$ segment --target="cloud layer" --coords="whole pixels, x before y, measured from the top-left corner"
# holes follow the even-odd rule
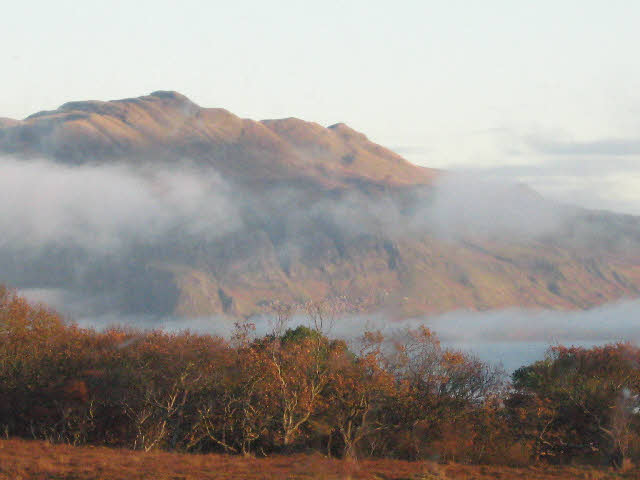
[[[372,234],[396,235],[429,233],[445,235],[463,235],[470,232],[500,235],[520,234],[539,235],[557,228],[562,220],[563,210],[515,183],[481,179],[476,175],[444,175],[434,189],[418,190],[405,197],[386,195],[374,197],[358,192],[309,200],[304,190],[284,186],[259,192],[242,189],[210,170],[203,170],[186,161],[170,167],[165,164],[128,166],[123,164],[67,166],[46,160],[22,161],[11,158],[0,158],[0,248],[27,251],[50,246],[75,246],[94,253],[111,253],[129,244],[152,244],[171,235],[176,238],[193,237],[209,240],[254,224],[277,225],[286,233],[298,234],[316,226],[329,223],[347,235]]]
[[[230,188],[214,171],[204,176],[187,164],[170,169],[146,165],[139,168],[120,165],[88,166],[65,166],[47,160],[21,161],[10,158],[0,158],[0,247],[20,250],[36,249],[45,246],[78,246],[96,253],[113,251],[128,242],[150,242],[176,231],[182,234],[214,237],[239,227]]]

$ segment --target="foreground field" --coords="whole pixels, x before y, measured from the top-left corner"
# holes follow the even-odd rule
[[[516,468],[449,464],[443,465],[433,462],[409,462],[394,460],[364,460],[358,463],[324,458],[319,455],[274,456],[267,458],[249,458],[215,454],[203,455],[156,452],[146,453],[100,447],[74,447],[63,445],[52,445],[42,441],[0,440],[0,480],[135,480],[150,479],[157,480],[262,479],[266,480],[285,479],[370,479],[374,480],[427,479],[459,479],[463,480],[516,479],[538,480],[565,479],[640,479],[640,469],[621,473],[608,470],[583,467],[542,467]]]

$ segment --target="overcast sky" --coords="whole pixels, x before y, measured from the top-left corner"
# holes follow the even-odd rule
[[[58,1],[8,2],[3,6],[0,21],[0,91],[0,116],[22,118],[38,110],[55,108],[68,100],[111,99],[143,95],[162,88],[180,91],[202,106],[224,107],[239,115],[256,119],[294,116],[326,125],[343,121],[419,164],[437,167],[478,170],[494,176],[525,181],[544,194],[584,205],[640,214],[640,63],[636,57],[640,38],[640,2],[630,1],[424,1],[224,1]]]

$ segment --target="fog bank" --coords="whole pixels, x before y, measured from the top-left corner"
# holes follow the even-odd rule
[[[390,319],[386,314],[328,316],[325,326],[328,336],[355,342],[366,330],[378,330],[388,336],[398,331],[423,325],[434,331],[444,346],[476,354],[480,358],[492,364],[500,364],[508,371],[542,358],[548,347],[555,345],[592,346],[615,342],[631,342],[640,345],[640,300],[626,300],[583,311],[569,311],[510,309],[480,312],[456,311],[437,316],[414,318],[399,321]],[[94,316],[90,315],[92,308],[67,292],[46,290],[25,290],[18,292],[34,302],[43,302],[65,311],[70,305],[75,312],[69,316],[81,326],[102,329],[112,325],[127,325],[142,329],[161,329],[174,332],[187,330],[230,338],[233,332],[236,319],[224,316],[212,316],[189,319],[181,317],[152,315],[129,315],[117,312]],[[272,331],[274,324],[274,315],[264,314],[245,320],[255,325],[255,336],[262,336]],[[286,326],[293,327],[300,325],[311,326],[308,317],[298,310]]]
[[[239,227],[237,223],[238,216],[231,198],[229,185],[214,172],[202,175],[186,163],[173,167],[144,165],[133,167],[120,164],[68,166],[44,159],[27,161],[4,157],[0,161],[0,247],[31,253],[47,246],[76,246],[96,254],[113,252],[129,243],[136,242],[152,243],[171,233],[198,235],[209,237],[219,235]]]

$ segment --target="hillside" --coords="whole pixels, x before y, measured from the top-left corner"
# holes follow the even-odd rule
[[[202,108],[176,92],[156,92],[146,97],[105,102],[91,101],[67,103],[56,110],[36,113],[20,121],[0,120],[0,161],[14,170],[29,164],[28,179],[49,168],[58,187],[67,191],[76,171],[79,177],[73,188],[84,188],[86,175],[97,178],[94,188],[58,207],[44,204],[56,202],[57,196],[31,208],[35,213],[47,212],[45,217],[22,228],[25,214],[15,216],[15,240],[0,245],[0,281],[24,289],[52,289],[65,292],[65,298],[82,298],[81,314],[123,313],[195,316],[218,314],[249,317],[274,300],[297,302],[328,297],[345,304],[350,312],[386,311],[390,316],[405,317],[462,308],[480,310],[513,306],[568,309],[581,309],[640,294],[640,223],[639,218],[556,205],[521,187],[494,186],[478,190],[474,179],[464,185],[448,186],[443,172],[415,166],[342,123],[326,127],[294,118],[258,121],[240,118],[223,109]],[[150,192],[139,207],[122,194],[128,188]],[[105,225],[115,224],[107,247],[102,247]],[[52,239],[58,214],[69,220]],[[116,219],[110,202],[121,202]],[[53,186],[43,182],[42,196]],[[84,205],[98,204],[87,214]],[[130,218],[122,229],[119,217]]]
[[[400,185],[429,183],[436,171],[412,165],[393,152],[371,142],[362,134],[341,123],[325,128],[317,124],[293,118],[259,121],[239,118],[226,110],[217,108],[202,108],[177,92],[159,91],[143,97],[105,102],[97,101],[70,102],[53,111],[45,111],[34,114],[21,121],[3,120],[0,126],[0,152],[31,156],[36,155],[51,156],[63,162],[79,163],[121,158],[139,162],[148,159],[156,160],[184,156],[193,158],[201,165],[210,166],[223,175],[253,185],[277,181],[306,181],[327,187],[346,186],[354,182],[368,182],[381,185]]]

